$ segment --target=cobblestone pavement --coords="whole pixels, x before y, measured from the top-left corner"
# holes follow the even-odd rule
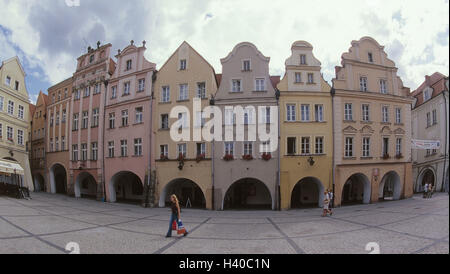
[[[67,253],[66,246],[69,242],[77,242],[81,254],[92,253],[177,253],[188,254],[193,253],[208,254],[253,253],[260,254],[267,253],[296,254],[311,253],[369,253],[365,246],[370,242],[378,243],[380,253],[449,253],[449,194],[438,193],[431,199],[424,199],[417,195],[410,199],[366,205],[347,206],[335,209],[332,217],[321,217],[321,209],[278,211],[214,211],[187,209],[182,211],[182,220],[190,234],[186,237],[164,238],[167,231],[170,211],[163,208],[150,209],[128,204],[113,204],[44,193],[32,193],[32,200],[19,200],[0,196],[0,253]]]

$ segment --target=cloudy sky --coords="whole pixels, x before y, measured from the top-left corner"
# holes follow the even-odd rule
[[[290,45],[297,40],[306,40],[314,46],[314,54],[321,61],[324,78],[331,83],[335,66],[340,64],[340,55],[350,47],[351,41],[366,36],[371,36],[384,46],[389,58],[395,61],[405,85],[414,90],[424,79],[424,75],[437,71],[449,75],[449,0],[398,0],[392,1],[378,0],[306,1],[302,0],[254,1],[228,0],[224,1],[206,0],[135,0],[123,1],[101,0],[79,0],[80,6],[67,5],[74,0],[0,0],[0,61],[18,55],[27,72],[27,87],[33,103],[39,90],[46,91],[48,87],[71,76],[76,66],[76,58],[85,52],[88,45],[95,46],[97,41],[113,43],[113,54],[134,40],[139,46],[143,40],[147,41],[147,59],[161,66],[183,41],[187,41],[214,66],[217,73],[221,72],[220,58],[225,57],[238,42],[247,41],[254,43],[264,55],[271,57],[270,70],[272,75],[284,75],[284,60],[290,55]]]

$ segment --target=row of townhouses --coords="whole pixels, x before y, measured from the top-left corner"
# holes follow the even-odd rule
[[[218,210],[242,208],[283,209],[321,206],[325,189],[335,192],[335,205],[366,203],[407,198],[422,190],[426,182],[433,184],[437,191],[448,191],[448,77],[439,73],[426,77],[426,81],[414,92],[403,85],[394,62],[388,58],[383,46],[369,36],[352,42],[349,50],[343,53],[331,84],[323,80],[320,61],[314,56],[312,45],[305,41],[295,41],[291,47],[291,55],[286,59],[284,77],[269,75],[269,59],[248,41],[238,44],[221,61],[223,71],[219,74],[189,43],[183,42],[160,68],[145,58],[146,42],[139,47],[132,42],[112,58],[111,44],[97,45],[78,58],[76,70],[72,76],[48,89],[48,94],[40,93],[35,106],[27,104],[28,96],[23,83],[25,75],[16,57],[3,63],[0,75],[2,80],[0,103],[0,142],[2,162],[22,166],[21,174],[2,173],[4,180],[13,178],[35,191],[43,191],[111,202],[135,202],[145,206],[162,207],[167,205],[170,194],[176,194],[184,206]],[[411,138],[425,140],[441,140],[440,149],[426,150],[411,149]],[[8,68],[8,62],[15,61],[19,69]],[[14,90],[15,79],[22,83]],[[10,101],[17,105],[11,110]]]

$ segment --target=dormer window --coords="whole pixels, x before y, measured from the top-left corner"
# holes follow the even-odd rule
[[[128,60],[126,64],[126,71],[131,70],[132,66],[132,60]]]
[[[233,79],[232,82],[232,92],[241,92],[241,80],[237,79]]]
[[[244,60],[243,63],[243,71],[250,71],[251,69],[251,65],[250,60]]]
[[[6,85],[10,86],[11,82],[11,77],[9,76],[7,76],[5,82]]]
[[[186,70],[186,60],[184,59],[182,60],[180,60],[180,70]]]
[[[19,89],[19,82],[17,81],[15,81],[15,90],[18,91]]]
[[[302,65],[306,65],[306,55],[302,54],[301,56],[300,54],[300,64]]]
[[[371,52],[369,52],[368,55],[368,61],[371,63],[373,63],[373,56]]]
[[[94,60],[94,55],[91,55],[89,61],[91,64]]]
[[[423,97],[424,101],[428,101],[431,97],[431,94],[430,89],[429,91],[428,89],[423,92]]]

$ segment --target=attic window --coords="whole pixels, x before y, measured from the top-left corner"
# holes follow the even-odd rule
[[[424,101],[426,101],[430,99],[431,98],[430,93],[430,91],[429,90],[425,90],[423,93],[423,97]]]
[[[17,90],[18,92],[19,88],[19,82],[17,81],[15,81],[15,90]]]
[[[126,64],[126,71],[131,70],[132,66],[132,60],[128,60]]]
[[[306,55],[302,54],[301,56],[300,54],[300,64],[302,65],[306,65]]]
[[[373,57],[372,53],[369,52],[368,55],[368,61],[371,63],[373,63]]]
[[[186,70],[186,60],[184,59],[182,60],[180,60],[180,70]]]
[[[94,60],[94,55],[91,55],[90,58],[90,62],[91,64]]]
[[[250,60],[244,60],[243,63],[243,71],[250,71],[251,69],[251,65]]]
[[[7,76],[5,82],[6,85],[10,86],[11,81],[11,77]]]

